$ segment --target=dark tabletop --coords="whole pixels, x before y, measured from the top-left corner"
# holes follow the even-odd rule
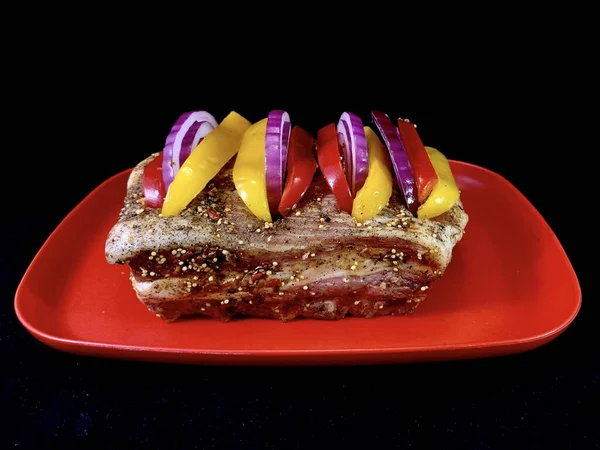
[[[294,66],[298,78],[293,84],[285,75],[268,80],[254,74],[247,63],[232,84],[196,71],[194,87],[184,80],[161,81],[162,64],[153,64],[150,78],[141,70],[120,70],[125,54],[117,63],[108,55],[99,61],[84,58],[55,77],[32,81],[29,115],[47,118],[21,137],[33,150],[8,148],[20,166],[18,180],[5,179],[0,258],[0,408],[5,416],[0,423],[0,448],[121,448],[310,448],[319,443],[329,448],[340,448],[360,442],[380,448],[541,449],[551,448],[574,449],[600,448],[600,361],[597,348],[596,296],[584,296],[581,311],[572,325],[553,342],[527,353],[486,359],[418,364],[351,367],[219,367],[136,362],[76,356],[51,349],[34,339],[16,319],[13,303],[15,290],[26,268],[48,235],[83,197],[103,180],[161,149],[172,122],[185,110],[206,109],[219,118],[234,109],[253,121],[263,118],[270,109],[287,109],[293,121],[311,131],[338,118],[343,110],[353,110],[366,118],[371,107],[414,120],[425,143],[441,149],[450,158],[475,163],[502,174],[526,195],[548,222],[568,253],[585,293],[583,256],[595,241],[579,203],[581,184],[574,182],[584,164],[570,142],[578,130],[571,122],[558,119],[557,105],[572,93],[549,92],[539,81],[541,70],[533,63],[518,70],[481,60],[466,68],[456,61],[415,84],[402,78],[401,73],[384,73],[354,83],[326,74],[323,66]]]

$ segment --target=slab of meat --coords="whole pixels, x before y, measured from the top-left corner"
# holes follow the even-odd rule
[[[338,211],[334,198],[319,171],[303,199],[289,217],[270,223],[261,222],[249,211],[236,192],[231,176],[232,160],[180,215],[169,217],[159,217],[160,210],[144,207],[142,180],[143,167],[158,154],[154,154],[139,164],[130,174],[124,206],[106,241],[106,258],[109,263],[129,264],[130,278],[138,297],[151,312],[168,321],[187,315],[200,314],[226,321],[237,315],[274,318],[289,321],[299,316],[322,319],[340,319],[348,315],[367,317],[410,313],[424,300],[432,283],[441,277],[451,260],[453,248],[462,238],[468,218],[460,202],[446,213],[432,220],[419,221],[403,206],[398,192],[394,192],[388,206],[377,216],[360,226],[349,214]]]

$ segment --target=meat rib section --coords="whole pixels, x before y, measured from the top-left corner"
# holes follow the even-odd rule
[[[106,257],[109,263],[129,264],[131,271],[131,280],[138,297],[152,313],[170,322],[182,316],[201,314],[226,321],[236,316],[266,317],[288,321],[301,317],[320,319],[340,319],[348,315],[365,317],[411,313],[425,298],[431,284],[441,277],[451,260],[453,248],[462,238],[468,217],[459,203],[445,214],[433,220],[419,221],[401,205],[399,193],[395,191],[387,208],[370,221],[359,226],[348,214],[338,211],[333,196],[319,173],[302,201],[289,217],[272,223],[261,222],[249,212],[237,195],[231,179],[230,163],[179,216],[159,218],[160,211],[144,207],[141,180],[143,168],[155,155],[138,164],[130,175],[124,207],[106,242]]]

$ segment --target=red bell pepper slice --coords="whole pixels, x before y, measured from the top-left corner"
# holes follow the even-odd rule
[[[320,129],[317,136],[317,157],[320,169],[334,196],[339,209],[351,214],[353,203],[350,188],[345,175],[340,158],[337,130],[336,126],[332,123]]]
[[[311,184],[317,165],[313,155],[314,138],[306,131],[298,126],[294,126],[291,132],[287,160],[287,176],[284,189],[282,195],[278,208],[279,213],[284,217],[288,215],[298,203],[304,195]]]
[[[163,177],[162,160],[162,155],[160,154],[146,165],[143,172],[142,182],[145,201],[145,205],[154,208],[161,208],[166,194]]]
[[[429,196],[438,179],[437,175],[414,124],[399,118],[398,127],[400,137],[404,145],[413,173],[417,190],[417,196],[419,204],[423,204]]]

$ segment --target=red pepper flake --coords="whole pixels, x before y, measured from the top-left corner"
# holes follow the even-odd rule
[[[210,209],[206,211],[208,215],[211,220],[217,220],[221,218],[222,217],[221,214],[216,211],[212,209]]]

